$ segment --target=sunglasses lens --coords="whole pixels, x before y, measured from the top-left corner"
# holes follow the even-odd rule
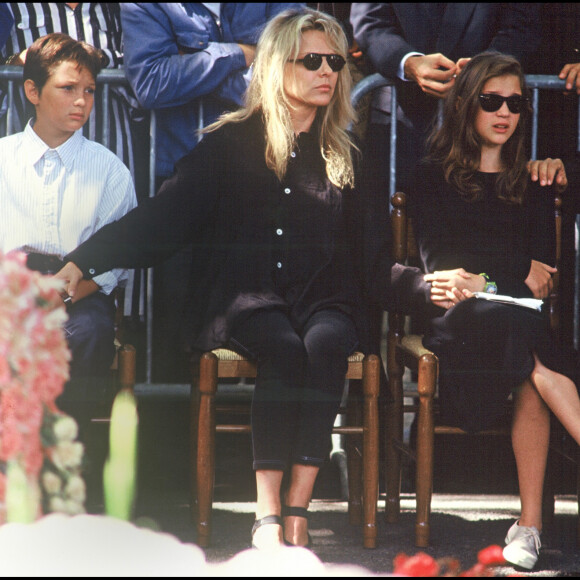
[[[515,114],[519,114],[521,112],[523,105],[525,101],[522,97],[516,95],[508,98],[506,100],[509,109],[511,113]]]
[[[318,54],[314,53],[306,54],[302,61],[304,66],[307,70],[311,71],[315,71],[319,69],[322,63],[322,56]]]
[[[503,102],[503,98],[501,96],[493,94],[482,94],[479,98],[480,104],[482,109],[486,112],[494,112],[498,110],[501,106]]]
[[[519,114],[521,111],[526,99],[519,95],[514,95],[506,98],[496,94],[481,94],[479,97],[480,107],[486,112],[495,112],[499,110],[505,101],[507,103],[509,111],[513,114]]]
[[[344,67],[345,63],[344,59],[341,55],[335,54],[327,57],[327,61],[330,67],[333,72],[339,72]]]

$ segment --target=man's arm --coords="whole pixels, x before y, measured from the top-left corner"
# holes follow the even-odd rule
[[[12,13],[8,7],[8,3],[0,3],[0,47],[4,47],[14,25],[14,21]]]
[[[238,43],[211,42],[206,30],[195,30],[190,24],[187,34],[179,35],[175,28],[180,22],[187,26],[188,17],[178,3],[121,3],[121,12],[124,40],[124,51],[126,75],[141,105],[147,108],[155,108],[181,105],[216,90],[230,74],[247,69],[246,55]]]
[[[360,47],[378,72],[386,77],[393,78],[400,76],[400,66],[404,58],[403,79],[417,83],[426,94],[440,98],[445,96],[454,83],[454,77],[458,71],[457,65],[444,55],[440,53],[425,55],[405,37],[392,4],[384,3],[353,3],[351,10],[351,22],[355,39]]]

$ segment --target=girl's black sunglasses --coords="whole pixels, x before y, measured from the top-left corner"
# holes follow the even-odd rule
[[[504,102],[506,102],[509,110],[512,114],[520,114],[528,101],[528,99],[521,95],[514,95],[506,97],[496,94],[488,94],[479,94],[479,102],[482,109],[486,112],[494,112],[499,110],[502,106]]]
[[[310,71],[317,71],[321,66],[323,57],[325,57],[329,66],[333,72],[339,72],[345,66],[345,60],[340,54],[331,54],[309,53],[300,59],[290,60],[290,62],[302,63],[305,68]]]

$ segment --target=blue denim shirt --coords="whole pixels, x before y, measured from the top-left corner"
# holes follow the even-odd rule
[[[202,3],[121,3],[121,15],[123,31],[126,75],[141,105],[147,109],[157,109],[157,176],[164,177],[173,174],[175,162],[194,148],[199,140],[196,131],[216,120],[219,115],[242,104],[242,98],[249,82],[250,70],[246,67],[244,55],[238,44],[256,44],[263,27],[272,17],[286,9],[305,6],[305,3],[221,3],[220,23]]]

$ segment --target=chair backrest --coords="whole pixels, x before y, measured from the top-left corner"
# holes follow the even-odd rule
[[[404,192],[396,192],[392,198],[392,207],[391,218],[393,241],[393,257],[398,263],[406,264],[410,261],[416,261],[420,257],[413,229],[413,220],[408,216],[406,196]],[[554,213],[556,236],[556,248],[555,265],[558,270],[553,277],[553,288],[547,301],[549,310],[551,330],[557,340],[560,326],[560,309],[559,297],[560,267],[562,247],[561,241],[562,231],[562,197],[556,192],[554,199]]]

